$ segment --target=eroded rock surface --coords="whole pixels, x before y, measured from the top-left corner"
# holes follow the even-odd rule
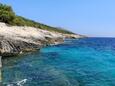
[[[65,37],[66,39],[66,37],[70,38],[75,37],[73,38],[78,38],[81,36],[77,35],[74,35],[64,34],[56,32],[52,32],[44,30],[39,29],[39,28],[28,27],[22,26],[24,27],[20,26],[22,27],[16,26],[9,26],[4,23],[0,23],[0,56],[11,56],[19,54],[25,52],[29,51],[33,51],[39,49],[44,46],[50,45],[51,44],[55,44],[62,43]]]

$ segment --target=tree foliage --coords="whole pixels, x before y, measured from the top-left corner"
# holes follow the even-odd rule
[[[15,14],[10,6],[5,6],[7,5],[0,4],[0,22],[4,22],[10,24],[12,23],[14,18],[15,18]]]
[[[20,16],[15,15],[15,13],[13,11],[11,6],[3,5],[5,4],[0,4],[0,22],[2,22],[12,25],[23,26],[27,26],[34,27],[46,30],[51,31],[59,32],[62,33],[66,33],[71,34],[72,32],[62,29],[54,27],[53,27],[40,23],[34,21]]]

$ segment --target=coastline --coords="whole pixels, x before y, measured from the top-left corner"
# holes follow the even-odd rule
[[[65,34],[57,32],[48,31],[46,30],[42,30],[38,28],[23,26],[8,26],[8,25],[4,23],[0,23],[0,41],[1,39],[0,44],[0,56],[7,57],[16,55],[21,54],[25,52],[29,52],[33,51],[38,50],[45,46],[59,44],[63,43],[65,38],[82,38],[82,36],[81,35],[73,34]]]

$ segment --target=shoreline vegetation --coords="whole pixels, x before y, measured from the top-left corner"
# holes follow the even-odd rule
[[[16,15],[13,10],[12,7],[7,5],[3,4],[0,3],[0,22],[3,22],[9,25],[14,26],[26,26],[38,28],[43,30],[54,31],[62,33],[71,34],[75,34],[73,32],[65,30],[62,28],[54,27],[50,26],[40,23],[37,22],[23,17],[21,16]]]
[[[49,45],[63,43],[64,39],[67,38],[83,38],[84,36],[77,34],[71,32],[66,30],[54,27],[49,26],[44,24],[39,23],[32,20],[30,20],[20,16],[17,16],[13,11],[11,6],[3,5],[5,4],[0,4],[0,41],[0,56],[6,57],[7,56],[12,56],[20,54],[24,52],[28,52],[37,50],[44,46],[48,46]]]

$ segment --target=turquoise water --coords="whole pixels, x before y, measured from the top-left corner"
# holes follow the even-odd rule
[[[23,80],[26,79],[23,85],[18,85],[21,86],[115,86],[115,39],[113,38],[84,38],[86,39],[72,40],[65,40],[65,43],[63,44],[52,46],[46,47],[37,52],[29,53],[25,55],[16,57],[7,58],[3,59],[3,63],[2,76],[4,86],[6,85],[4,84],[18,83]],[[19,86],[17,85],[12,85],[15,86]]]

